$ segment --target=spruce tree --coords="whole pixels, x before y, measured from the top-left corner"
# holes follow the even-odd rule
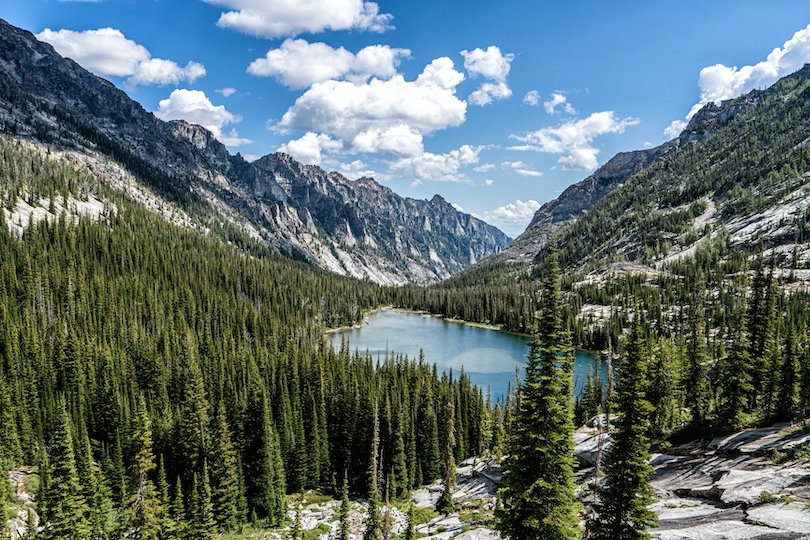
[[[686,353],[687,366],[685,371],[684,396],[691,412],[692,429],[701,434],[706,428],[705,420],[707,416],[709,404],[707,382],[707,364],[709,359],[706,350],[704,310],[703,298],[704,290],[702,278],[698,278],[699,284],[693,293],[689,313],[689,333],[687,338]]]
[[[545,261],[542,284],[543,291],[539,315],[530,348],[530,352],[524,380],[520,382],[509,441],[509,457],[505,460],[503,481],[499,494],[500,506],[497,512],[500,530],[511,540],[566,540],[579,538],[579,505],[574,494],[573,457],[573,400],[571,386],[572,353],[567,332],[563,328],[562,314],[563,308],[558,257],[556,247],[552,246]]]
[[[656,515],[647,508],[653,501],[653,491],[648,481],[654,470],[649,465],[649,416],[652,410],[646,396],[647,349],[640,324],[636,322],[629,337],[623,361],[619,368],[616,404],[619,413],[614,421],[615,428],[604,465],[604,479],[595,489],[599,501],[593,505],[597,516],[587,523],[588,537],[597,540],[624,540],[645,539],[650,537],[647,528],[657,523]]]
[[[88,517],[89,509],[83,495],[77,474],[71,423],[66,410],[64,400],[60,399],[58,411],[46,465],[47,469],[47,484],[45,490],[45,511],[42,517],[45,524],[44,537],[53,539],[70,538],[82,539],[91,537],[91,529]]]
[[[787,331],[780,369],[777,393],[776,413],[777,418],[785,420],[790,419],[794,412],[797,402],[798,395],[797,388],[798,368],[799,354],[794,331],[792,324],[788,323]]]
[[[379,446],[380,428],[378,408],[375,403],[372,430],[372,437],[370,457],[369,478],[368,514],[365,525],[365,531],[363,536],[363,540],[382,540],[382,526],[380,512],[381,505],[379,487]]]
[[[413,502],[410,502],[408,507],[407,522],[407,527],[404,536],[404,540],[415,540],[416,536],[415,529],[415,514]]]
[[[237,454],[233,444],[224,406],[221,402],[217,412],[212,443],[210,464],[212,500],[214,514],[219,530],[224,531],[236,530],[239,519],[239,478]]]
[[[751,381],[750,349],[747,341],[745,329],[741,327],[733,335],[733,341],[734,345],[723,360],[721,360],[719,368],[719,382],[720,388],[718,414],[718,429],[728,431],[734,431],[745,423],[748,398],[753,392]]]
[[[454,486],[455,463],[454,460],[455,436],[455,421],[454,406],[452,400],[448,400],[445,409],[445,419],[446,428],[445,433],[444,464],[442,472],[442,478],[443,490],[435,506],[436,511],[441,514],[447,515],[453,512],[455,508],[452,496],[452,490]]]
[[[338,540],[349,540],[350,530],[350,504],[348,488],[348,477],[344,472],[344,476],[341,494],[341,503],[339,511],[339,527]]]
[[[145,400],[142,396],[138,402],[132,439],[134,454],[132,465],[134,481],[133,491],[129,501],[129,524],[135,537],[143,539],[155,539],[159,537],[161,526],[161,519],[162,509],[160,503],[160,496],[151,478],[155,467],[152,438],[151,423],[146,408]]]
[[[400,499],[406,496],[409,490],[408,472],[404,436],[404,420],[403,411],[399,408],[396,418],[395,428],[393,438],[393,448],[392,463],[393,467],[392,478],[392,494],[395,499]]]

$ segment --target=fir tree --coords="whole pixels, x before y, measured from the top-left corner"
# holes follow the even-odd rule
[[[380,514],[380,507],[381,505],[379,487],[379,447],[380,429],[378,408],[375,404],[372,431],[372,440],[370,456],[369,477],[368,516],[365,525],[365,531],[363,536],[363,540],[381,540],[382,536],[382,526]]]
[[[444,463],[442,475],[443,490],[435,506],[437,512],[446,515],[454,512],[454,505],[452,495],[452,491],[454,484],[455,465],[454,458],[455,436],[455,421],[454,406],[451,400],[445,406],[446,429],[445,434]]]
[[[720,385],[720,391],[718,413],[718,428],[722,430],[733,431],[742,426],[745,422],[748,396],[752,395],[753,389],[751,383],[751,369],[749,351],[745,329],[738,329],[734,335],[734,345],[723,360],[721,360],[719,369],[720,373],[719,381]]]
[[[415,540],[416,536],[415,529],[415,515],[414,506],[412,502],[410,502],[408,507],[407,522],[407,527],[404,536],[404,540]]]
[[[350,530],[350,524],[349,520],[350,516],[350,503],[348,489],[348,478],[345,473],[341,493],[341,503],[339,511],[339,527],[338,540],[349,540]]]
[[[787,333],[781,362],[777,395],[776,412],[777,418],[784,419],[790,419],[795,409],[798,395],[797,388],[797,379],[799,355],[795,336],[795,332],[792,325],[788,323]]]
[[[88,517],[89,509],[83,496],[76,468],[72,429],[65,407],[64,401],[60,400],[58,413],[51,441],[50,450],[45,466],[47,470],[47,478],[44,495],[45,503],[44,521],[47,525],[43,537],[55,539],[68,538],[84,539],[90,537],[91,533]]]
[[[403,412],[400,408],[396,417],[395,428],[393,438],[393,451],[392,462],[393,466],[392,479],[392,489],[394,498],[399,499],[405,497],[409,490],[408,472],[404,438],[404,419]]]
[[[560,273],[556,249],[552,246],[545,262],[543,281],[543,294],[537,327],[531,345],[525,378],[520,385],[509,441],[509,456],[505,463],[503,481],[499,495],[501,506],[498,510],[499,527],[504,534],[513,540],[531,540],[536,539],[561,540],[574,539],[580,537],[578,512],[580,507],[574,495],[573,462],[573,399],[570,387],[571,350],[561,317],[562,301],[559,281]]]
[[[236,530],[239,519],[239,479],[237,455],[233,442],[225,411],[224,405],[220,402],[217,413],[211,451],[211,477],[212,505],[219,530],[224,531]]]
[[[159,537],[162,511],[160,504],[160,497],[150,476],[155,469],[154,455],[152,448],[152,438],[151,423],[146,408],[145,400],[141,397],[138,404],[133,433],[134,458],[132,464],[134,480],[134,492],[130,495],[129,508],[129,524],[132,529],[132,537],[144,539],[155,539]]]
[[[637,322],[629,336],[625,356],[619,370],[616,404],[619,414],[614,422],[615,430],[604,464],[604,480],[594,488],[600,500],[593,506],[597,516],[589,521],[587,526],[589,537],[598,540],[628,540],[649,538],[647,528],[658,523],[655,514],[647,508],[653,502],[653,492],[648,480],[654,471],[649,465],[649,446],[648,435],[651,406],[646,399],[646,362],[647,349],[640,324]]]

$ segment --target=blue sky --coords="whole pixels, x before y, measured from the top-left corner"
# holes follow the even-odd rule
[[[147,109],[166,119],[180,117],[208,126],[235,152],[254,158],[283,148],[302,160],[355,177],[368,173],[402,195],[429,199],[435,193],[517,236],[540,203],[550,200],[618,152],[659,144],[676,132],[696,105],[768,85],[810,60],[810,15],[806,1],[684,1],[673,3],[632,1],[492,2],[321,0],[120,0],[82,1],[29,0],[0,7],[0,16],[36,34],[99,75],[112,80]]]

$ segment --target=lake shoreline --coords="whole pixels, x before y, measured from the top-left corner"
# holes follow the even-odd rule
[[[368,317],[383,311],[417,314],[471,327],[496,331],[520,337],[531,338],[531,334],[515,331],[505,330],[501,324],[490,324],[449,317],[424,310],[417,310],[406,308],[401,308],[390,305],[386,305],[373,308],[363,313],[362,321],[353,325],[326,329],[321,334],[325,336],[350,330],[359,329],[368,324]],[[575,347],[575,352],[582,352],[590,354],[594,356],[601,355],[606,351],[598,350],[593,350]]]

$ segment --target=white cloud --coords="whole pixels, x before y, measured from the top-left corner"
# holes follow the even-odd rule
[[[334,48],[322,42],[310,43],[302,39],[286,39],[279,48],[269,50],[265,57],[254,60],[246,70],[253,75],[274,77],[282,84],[290,88],[304,88],[316,83],[334,79],[347,78],[356,82],[362,82],[373,76],[388,78],[394,75],[401,60],[410,56],[410,50],[394,48],[385,45],[374,45],[363,48],[356,55],[342,47]]]
[[[600,149],[594,147],[593,142],[599,136],[611,133],[623,133],[627,127],[637,125],[639,121],[633,118],[617,119],[613,111],[604,111],[591,114],[587,118],[568,121],[557,127],[543,128],[534,132],[530,132],[520,136],[516,135],[510,136],[526,144],[511,147],[509,149],[535,151],[561,155],[558,161],[565,169],[573,169],[591,171],[598,167],[597,157]]]
[[[236,93],[238,91],[234,88],[230,87],[226,87],[218,90],[216,91],[224,97],[227,98]]]
[[[493,224],[503,226],[508,229],[515,230],[518,228],[523,229],[531,220],[536,212],[542,205],[538,202],[534,200],[523,201],[518,199],[513,202],[483,213],[481,217],[486,221]]]
[[[476,172],[487,172],[493,170],[495,167],[495,165],[490,163],[486,163],[476,167],[473,170]]]
[[[125,37],[121,31],[113,28],[102,28],[94,30],[78,31],[63,29],[55,31],[47,28],[35,36],[40,40],[51,44],[58,53],[75,61],[93,73],[102,76],[128,77],[129,82],[135,84],[155,84],[159,85],[172,84],[176,85],[184,81],[192,83],[206,74],[205,67],[200,63],[190,61],[183,67],[171,60],[152,58],[150,52],[143,46]]]
[[[305,32],[316,33],[326,30],[347,30],[354,29],[381,32],[391,28],[392,15],[379,12],[379,7],[376,3],[363,0],[205,0],[211,4],[220,5],[230,9],[219,16],[218,25],[253,35],[272,38],[297,35]]]
[[[488,104],[497,99],[507,99],[513,94],[506,81],[514,57],[512,53],[503,54],[498,46],[489,46],[486,50],[478,48],[471,51],[465,50],[461,51],[464,61],[464,67],[472,77],[481,76],[493,82],[484,82],[480,87],[468,96],[468,102],[474,105],[483,106]]]
[[[543,173],[534,169],[523,161],[505,161],[500,165],[504,168],[512,170],[516,173],[522,176],[533,177],[539,177],[543,175]]]
[[[565,95],[559,92],[554,92],[549,100],[543,102],[544,110],[550,115],[556,114],[558,106],[563,111],[568,114],[575,115],[576,111],[567,99]]]
[[[494,183],[495,182],[491,179],[485,179],[483,183],[484,186],[488,187],[493,185]]]
[[[380,176],[376,171],[372,169],[364,162],[360,160],[355,160],[348,163],[339,163],[338,170],[341,174],[350,179],[355,179],[363,177],[374,177],[379,180]]]
[[[781,78],[802,68],[804,64],[810,62],[810,23],[804,28],[798,31],[779,48],[773,49],[765,60],[753,65],[746,65],[739,68],[720,64],[704,67],[699,76],[700,99],[690,110],[685,120],[675,120],[665,129],[665,137],[674,138],[685,128],[692,116],[706,104],[712,102],[717,103],[737,97],[752,90],[766,88]]]
[[[461,172],[462,168],[472,165],[478,162],[481,147],[474,147],[470,145],[464,145],[459,148],[443,154],[437,154],[426,152],[418,156],[403,158],[391,165],[391,170],[412,175],[418,180],[451,181],[459,182],[464,180],[464,176]]]
[[[434,59],[414,81],[406,81],[403,76],[398,74],[386,80],[374,78],[364,83],[331,80],[315,84],[296,100],[277,124],[278,129],[322,133],[343,141],[348,150],[354,152],[388,152],[408,156],[419,156],[423,150],[423,136],[441,129],[462,124],[466,114],[466,104],[455,95],[456,86],[463,80],[463,75],[454,69],[453,63],[448,57]]]
[[[540,93],[536,90],[530,90],[524,95],[523,102],[531,106],[538,106],[540,102]]]
[[[242,118],[230,112],[222,105],[214,106],[204,92],[197,90],[177,89],[171,92],[169,97],[160,101],[158,110],[154,112],[155,116],[163,120],[176,120],[181,119],[204,127],[213,133],[215,137],[227,146],[236,146],[251,143],[248,139],[240,138],[234,128],[229,131],[225,131],[226,126],[240,122]]]
[[[288,142],[279,147],[278,151],[290,154],[297,160],[305,164],[321,165],[323,154],[337,152],[342,148],[342,142],[338,140],[334,140],[327,135],[308,132],[300,138]]]

